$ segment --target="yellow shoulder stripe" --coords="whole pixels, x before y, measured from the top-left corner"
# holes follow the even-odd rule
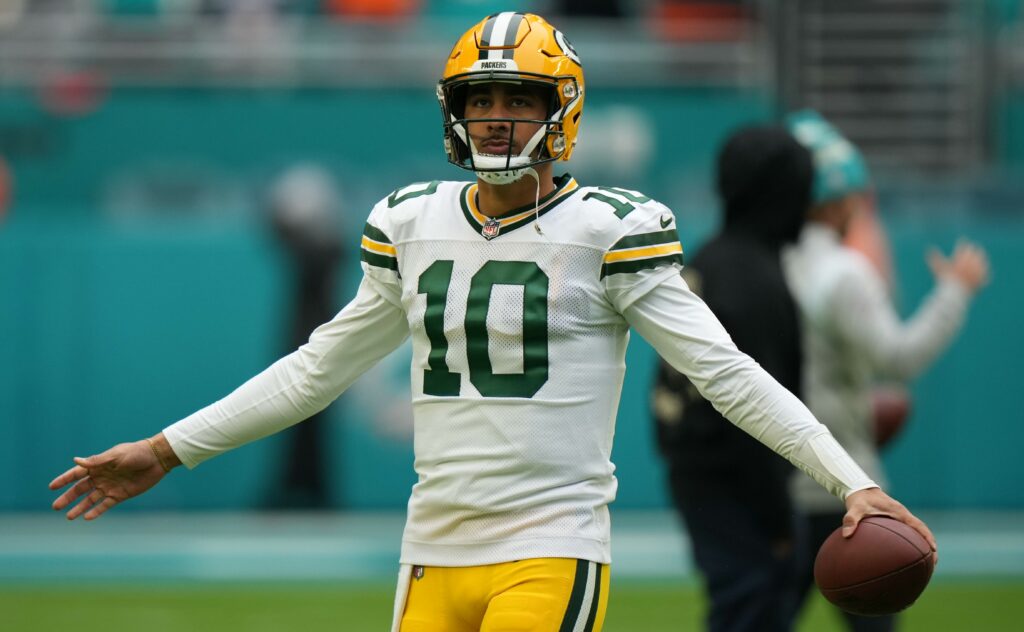
[[[682,245],[678,242],[659,245],[626,250],[609,251],[603,258],[604,263],[612,263],[616,262],[638,260],[657,256],[661,256],[678,253],[682,253]]]
[[[372,240],[363,235],[361,244],[363,248],[372,252],[384,255],[395,257],[397,256],[396,248],[392,245],[380,243]]]

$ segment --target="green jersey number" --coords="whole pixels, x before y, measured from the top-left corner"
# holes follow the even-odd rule
[[[509,261],[488,261],[472,277],[466,305],[464,322],[470,381],[483,397],[532,397],[548,380],[548,298],[549,278],[535,262]],[[450,370],[446,360],[449,345],[444,332],[444,316],[454,261],[439,260],[430,265],[420,276],[417,288],[419,294],[426,294],[427,302],[424,318],[424,327],[431,346],[428,356],[428,369],[424,370],[423,389],[425,394],[439,396],[458,396],[460,389],[460,374]],[[523,286],[523,373],[499,374],[494,372],[488,350],[487,314],[494,285]]]
[[[652,200],[644,195],[613,187],[597,187],[599,190],[614,194],[629,201],[624,201],[608,195],[596,192],[590,192],[583,197],[584,202],[592,198],[607,204],[613,208],[616,216],[622,219],[635,209],[635,205],[629,202],[640,203],[645,203]]]
[[[440,181],[431,181],[412,184],[391,193],[387,199],[388,208],[393,208],[399,204],[407,200],[426,195],[431,195],[436,192]]]

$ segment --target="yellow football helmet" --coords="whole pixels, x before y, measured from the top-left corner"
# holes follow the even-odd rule
[[[576,143],[584,97],[584,82],[581,62],[576,52],[563,34],[538,15],[526,13],[504,12],[489,16],[464,33],[451,51],[437,93],[444,121],[444,146],[450,162],[477,173],[480,178],[497,185],[519,180],[529,167],[546,162],[569,159]],[[468,135],[464,115],[468,85],[483,82],[529,83],[549,88],[551,93],[547,120],[528,121],[542,125],[519,154],[494,155],[479,152]],[[517,120],[501,118],[514,126]],[[476,119],[492,121],[500,119]]]

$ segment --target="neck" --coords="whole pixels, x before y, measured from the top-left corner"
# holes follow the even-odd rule
[[[546,163],[535,167],[538,175],[540,188],[539,195],[537,189],[538,183],[528,174],[513,183],[502,185],[494,185],[478,179],[478,204],[480,212],[489,217],[496,217],[504,214],[513,209],[525,206],[532,206],[538,197],[544,197],[556,189],[550,163]]]

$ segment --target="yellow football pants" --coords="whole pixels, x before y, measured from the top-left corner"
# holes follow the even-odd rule
[[[401,632],[599,632],[604,622],[609,582],[609,566],[587,561],[562,558],[539,558],[491,565],[468,567],[404,567],[400,577],[395,617],[401,624],[392,628]]]

